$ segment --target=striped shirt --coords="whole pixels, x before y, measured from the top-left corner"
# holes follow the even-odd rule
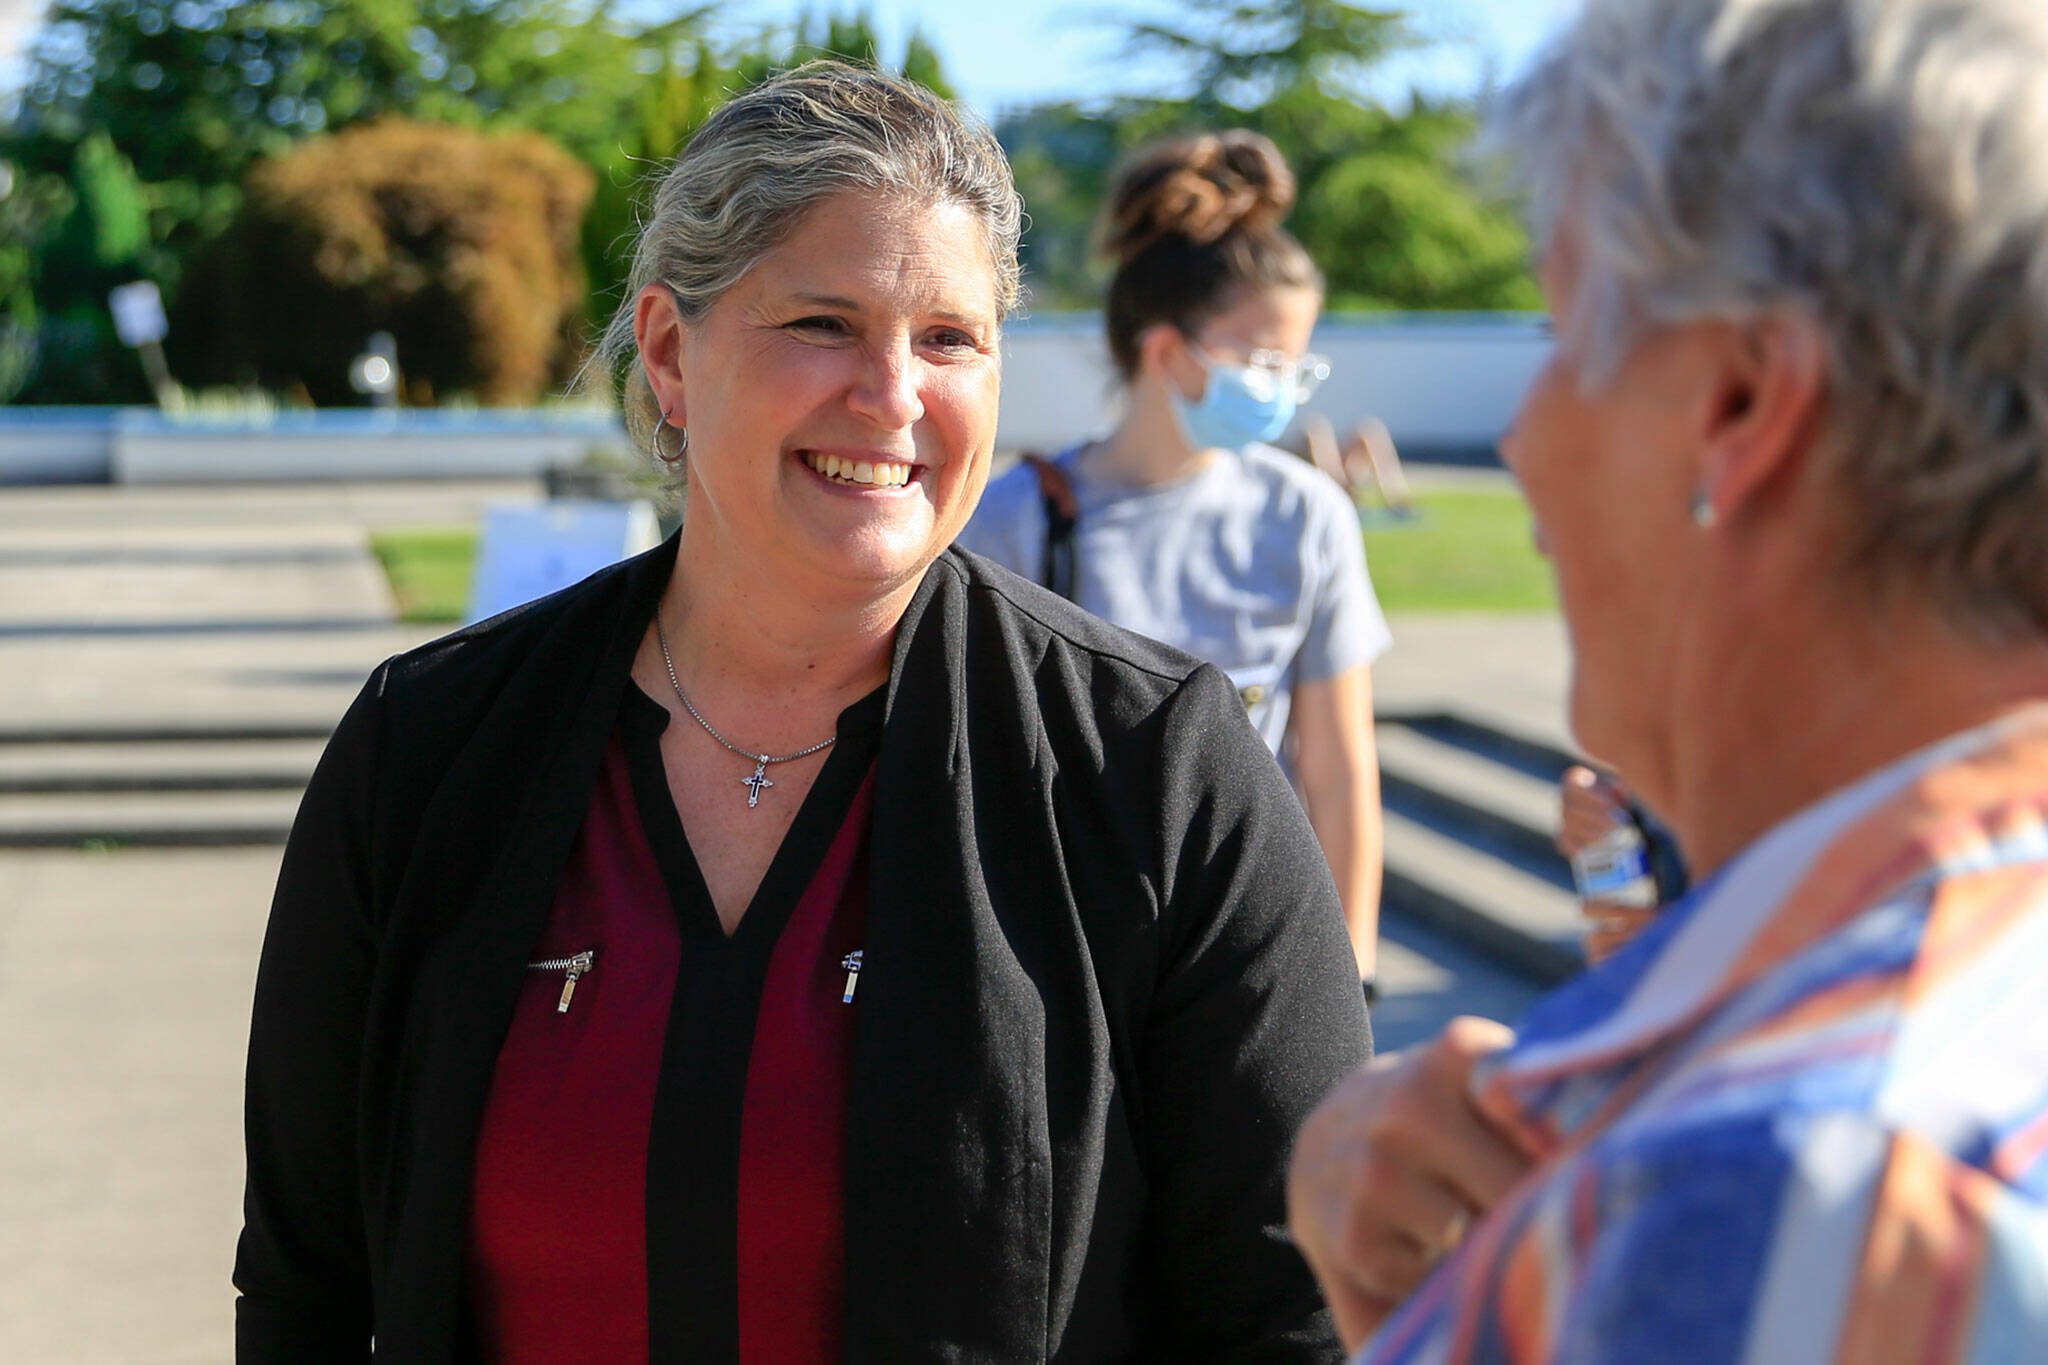
[[[1672,909],[1631,947],[1537,1005],[1516,1041],[1474,1078],[1479,1107],[1546,1156],[1365,1347],[1362,1362],[1687,1362],[1982,1363],[2048,1360],[2048,704],[1920,751],[1777,826]]]

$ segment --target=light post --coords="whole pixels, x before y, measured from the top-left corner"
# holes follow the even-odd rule
[[[395,338],[389,331],[378,331],[369,338],[364,351],[351,362],[349,378],[352,389],[369,397],[373,406],[382,409],[394,409],[398,404],[399,369]]]

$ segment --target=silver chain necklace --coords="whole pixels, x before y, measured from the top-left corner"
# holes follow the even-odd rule
[[[831,746],[837,735],[789,754],[778,756],[753,751],[735,744],[720,733],[697,709],[680,684],[658,609],[654,617],[657,637],[669,680],[679,700],[690,716],[717,742],[726,749],[751,761],[756,765],[753,774],[739,781],[749,789],[747,804],[750,809],[756,807],[762,791],[777,784],[765,776],[768,765],[788,762],[813,755]]]

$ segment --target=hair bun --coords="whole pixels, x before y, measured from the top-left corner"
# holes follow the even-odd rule
[[[1181,237],[1197,245],[1208,245],[1234,231],[1259,231],[1276,227],[1295,203],[1296,179],[1273,141],[1250,130],[1235,129],[1163,142],[1140,151],[1127,164],[1110,193],[1103,233],[1103,251],[1121,265],[1167,237]]]

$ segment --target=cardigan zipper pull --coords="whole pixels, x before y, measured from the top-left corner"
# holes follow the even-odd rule
[[[569,1010],[577,984],[582,975],[594,969],[595,949],[580,952],[571,957],[538,961],[527,964],[528,971],[563,971],[565,975],[563,987],[559,997],[556,1012],[565,1015]]]
[[[843,958],[842,967],[848,974],[841,1003],[849,1004],[853,1002],[859,973],[862,966],[863,954],[862,950],[856,950]]]
[[[564,1014],[568,1012],[578,982],[581,976],[594,967],[594,950],[587,950],[572,957],[570,966],[566,969],[563,988],[557,1006],[557,1014]]]

